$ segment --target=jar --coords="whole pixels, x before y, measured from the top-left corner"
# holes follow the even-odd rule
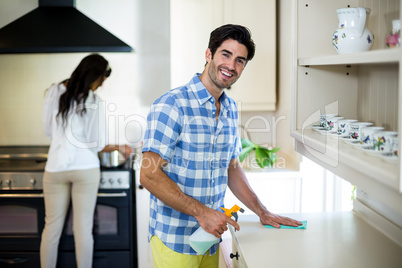
[[[386,43],[387,47],[391,48],[400,46],[400,20],[393,20],[392,23],[392,31],[387,35],[385,43]]]

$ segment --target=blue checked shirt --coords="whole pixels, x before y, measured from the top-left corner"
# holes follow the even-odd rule
[[[143,152],[151,151],[157,153],[169,163],[162,169],[178,186],[185,194],[194,198],[210,208],[217,210],[222,206],[228,181],[228,168],[230,161],[239,155],[241,148],[241,144],[238,131],[238,111],[234,101],[224,93],[220,96],[221,106],[218,122],[215,117],[216,113],[215,99],[207,90],[199,79],[199,74],[196,74],[187,85],[168,91],[153,103],[148,119],[143,148]],[[177,252],[186,254],[197,255],[188,242],[189,236],[200,226],[194,217],[179,212],[166,205],[151,194],[150,207],[149,239],[154,235],[158,236],[168,247]],[[218,248],[219,242],[210,248],[210,254],[215,254]]]

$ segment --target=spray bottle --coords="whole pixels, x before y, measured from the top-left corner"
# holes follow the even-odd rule
[[[199,254],[205,254],[206,251],[213,245],[219,242],[221,238],[218,238],[211,234],[207,232],[201,227],[199,227],[189,238],[189,243],[192,248]],[[226,216],[230,217],[234,216],[237,222],[238,218],[237,211],[244,212],[244,209],[243,209],[236,205],[234,205],[231,209],[227,209],[222,207],[220,208],[223,209]]]

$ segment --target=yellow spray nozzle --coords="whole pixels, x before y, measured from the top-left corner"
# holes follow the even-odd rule
[[[244,211],[245,210],[241,208],[237,205],[234,205],[231,209],[227,209],[223,207],[220,208],[223,210],[224,210],[225,215],[229,217],[235,216],[234,217],[236,218],[236,222],[238,217],[237,215],[238,210],[239,211],[243,213]]]

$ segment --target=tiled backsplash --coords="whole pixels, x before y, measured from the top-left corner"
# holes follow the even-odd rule
[[[72,72],[79,63],[89,53],[68,53],[66,54],[16,54],[0,55],[0,145],[26,145],[49,144],[49,140],[45,137],[42,127],[42,112],[44,92],[52,83],[58,83],[70,76]],[[137,74],[136,69],[137,61],[135,53],[101,53],[109,62],[112,69],[112,74],[105,82],[102,88],[98,89],[97,93],[105,100],[108,108],[108,117],[111,123],[110,130],[110,141],[116,143],[135,143],[139,141],[139,122],[145,116],[138,114]]]

